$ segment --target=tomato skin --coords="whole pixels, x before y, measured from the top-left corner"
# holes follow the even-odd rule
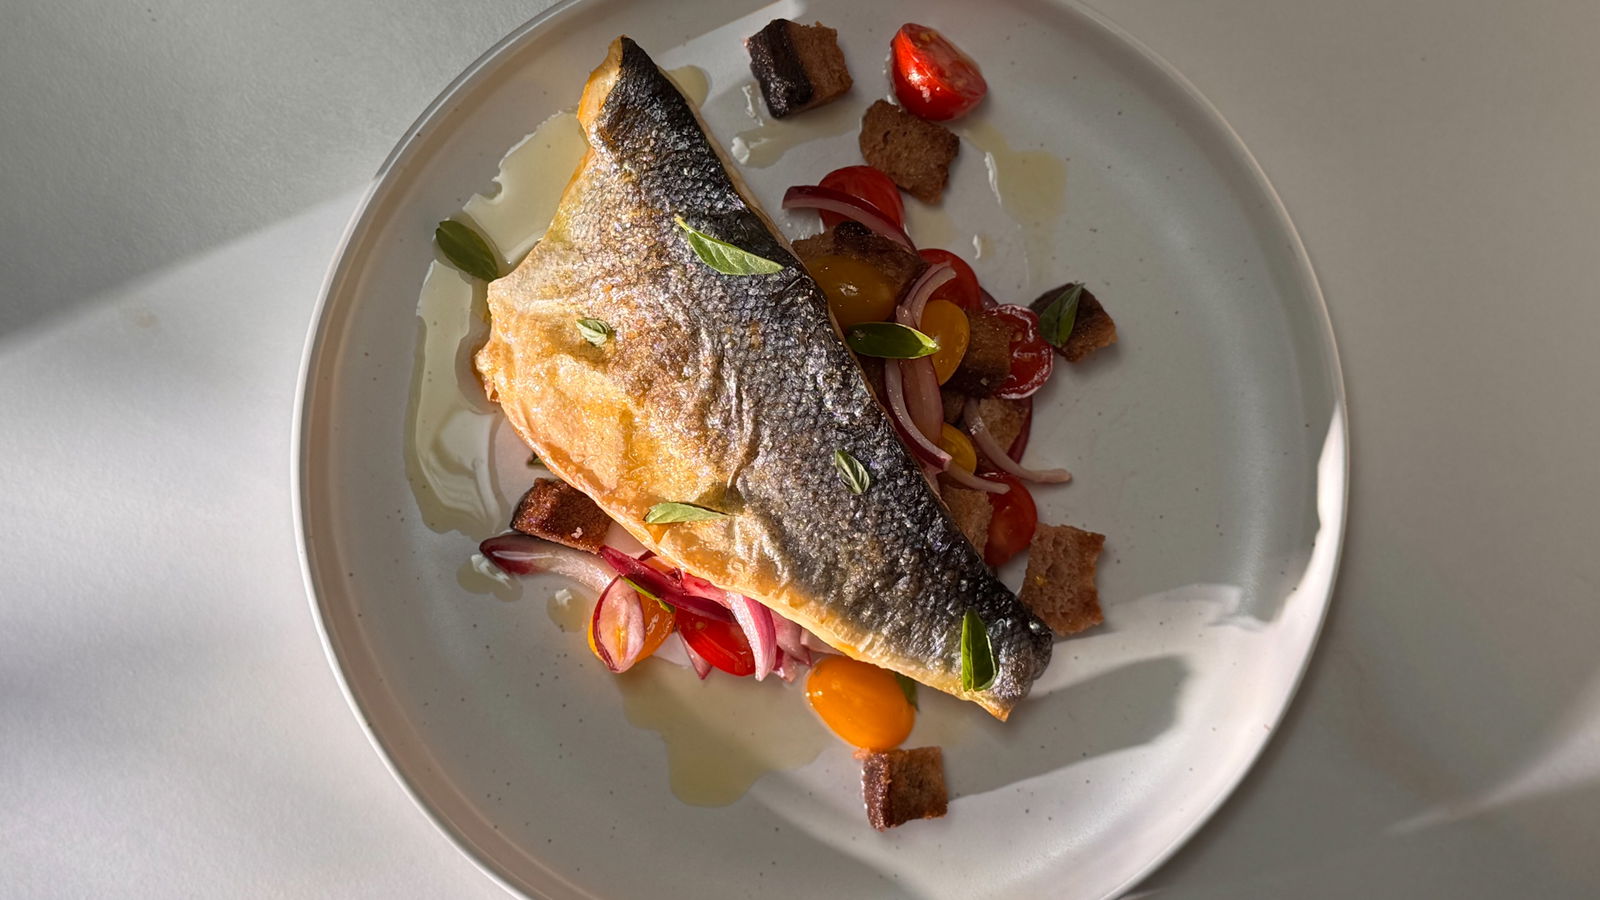
[[[1020,480],[1008,474],[995,471],[982,472],[982,477],[1003,482],[1011,487],[1005,494],[988,494],[992,509],[990,529],[984,550],[985,563],[997,567],[1008,561],[1030,544],[1038,524],[1037,508],[1030,493]]]
[[[931,265],[943,262],[949,263],[956,276],[935,290],[930,299],[940,299],[953,303],[969,313],[982,309],[981,290],[974,271],[961,257],[949,251],[940,249],[924,249],[918,251],[920,257]]]
[[[856,165],[839,168],[829,173],[819,182],[819,186],[841,192],[872,205],[898,226],[904,228],[904,205],[899,189],[887,175],[870,165]],[[821,220],[825,228],[831,228],[844,221],[849,221],[848,217],[828,211],[820,211]]]
[[[909,22],[902,26],[891,41],[891,76],[897,99],[903,108],[922,118],[934,121],[945,121],[964,115],[979,103],[987,93],[987,85],[975,61],[936,30]]]
[[[989,312],[1008,321],[1022,335],[1011,342],[1011,368],[1006,378],[996,389],[996,395],[1004,399],[1019,400],[1031,396],[1047,382],[1053,372],[1054,356],[1052,346],[1039,334],[1039,317],[1028,308],[1015,305],[999,305]]]
[[[735,676],[741,677],[754,674],[755,660],[747,639],[736,623],[716,620],[692,612],[679,606],[675,613],[676,626],[691,648],[714,667]]]

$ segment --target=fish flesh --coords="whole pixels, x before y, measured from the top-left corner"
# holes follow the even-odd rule
[[[492,330],[474,360],[488,395],[550,470],[586,494],[654,553],[719,587],[754,598],[844,653],[979,704],[1003,720],[1051,660],[1052,635],[985,566],[900,440],[829,314],[825,297],[710,139],[695,109],[635,42],[622,36],[586,83],[577,113],[589,146],[544,237],[512,273],[487,287]],[[700,260],[677,219],[698,231],[782,266],[774,274],[728,275]],[[975,610],[989,634],[997,677],[982,690],[962,690],[961,629],[967,610]],[[700,521],[650,525],[646,513],[663,502],[695,504],[727,515]],[[850,454],[868,470],[871,486],[855,495],[835,467],[836,450]]]

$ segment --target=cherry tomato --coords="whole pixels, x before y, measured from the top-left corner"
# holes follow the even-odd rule
[[[939,349],[930,357],[939,385],[947,382],[959,366],[968,346],[970,337],[970,324],[964,311],[954,304],[944,300],[933,299],[926,304],[919,324],[922,331],[938,343]]]
[[[980,102],[987,92],[987,85],[976,63],[940,33],[928,27],[909,23],[900,28],[891,42],[891,74],[896,95],[902,107],[921,118],[936,121],[944,121],[964,115]]]
[[[973,473],[977,464],[976,449],[967,435],[949,424],[944,423],[938,445],[952,457],[951,465]]]
[[[999,305],[989,312],[1010,322],[1022,337],[1014,337],[1011,343],[1011,368],[1006,378],[996,389],[995,395],[1005,399],[1016,400],[1028,397],[1039,390],[1048,380],[1053,371],[1053,348],[1039,333],[1039,318],[1029,308],[1015,305]]]
[[[915,713],[893,673],[888,670],[842,656],[826,656],[815,665],[807,678],[805,689],[808,702],[827,726],[848,743],[868,750],[881,751],[895,748],[908,737],[915,721]]]
[[[675,613],[677,627],[690,647],[714,667],[735,676],[744,677],[755,672],[755,660],[747,639],[736,623],[711,619],[678,606]]]
[[[985,562],[992,566],[1002,565],[1028,546],[1032,539],[1038,523],[1037,509],[1031,495],[1022,482],[1009,474],[998,472],[983,472],[983,478],[1002,481],[1012,488],[1005,494],[988,494],[992,509],[992,517],[984,554]]]
[[[896,286],[890,283],[882,270],[860,259],[839,255],[826,255],[814,258],[808,263],[808,270],[826,296],[829,308],[841,330],[865,322],[885,320],[893,314],[898,300]]]
[[[673,632],[675,625],[675,614],[653,598],[638,593],[635,588],[635,596],[644,620],[644,642],[634,664],[652,655]],[[610,665],[606,657],[599,652],[596,636],[596,622],[592,621],[587,633],[589,650],[601,661]],[[621,646],[626,644],[626,637],[619,632],[614,636],[607,636],[608,646]]]
[[[932,295],[932,299],[941,299],[952,303],[967,311],[976,311],[982,308],[981,289],[975,274],[970,266],[960,257],[952,252],[940,249],[925,249],[919,251],[920,257],[930,264],[948,262],[954,270],[956,276],[937,288]]]
[[[870,165],[855,165],[837,169],[825,176],[820,182],[820,186],[841,192],[871,204],[897,225],[904,227],[904,205],[899,189],[887,175]],[[820,214],[824,227],[831,227],[848,220],[847,216],[823,210]]]

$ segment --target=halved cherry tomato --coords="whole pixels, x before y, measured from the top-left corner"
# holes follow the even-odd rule
[[[851,745],[880,752],[902,744],[913,729],[916,714],[893,672],[842,656],[829,655],[818,661],[805,683],[807,701],[833,732]]]
[[[634,588],[634,595],[626,597],[627,602],[636,602],[644,622],[644,641],[636,657],[634,657],[631,665],[652,655],[670,636],[675,626],[675,612],[653,598],[645,595]],[[592,653],[610,668],[613,662],[601,653],[597,644],[596,628],[600,626],[598,603],[595,617],[592,617],[589,629],[587,629],[588,646]],[[617,633],[605,636],[609,646],[620,647],[628,643],[619,626]]]
[[[678,629],[691,648],[714,667],[735,676],[743,677],[755,673],[755,660],[747,639],[736,623],[711,619],[678,606],[675,616]]]
[[[939,349],[930,357],[939,385],[947,382],[960,364],[969,344],[970,334],[970,324],[964,311],[954,304],[944,300],[933,299],[926,304],[919,324],[922,331],[937,342]]]
[[[921,258],[930,264],[948,261],[955,273],[955,277],[937,288],[931,296],[934,299],[946,300],[968,311],[977,311],[982,307],[980,286],[973,270],[961,257],[949,251],[940,249],[925,249],[918,251]]]
[[[1006,378],[996,389],[996,396],[1012,400],[1023,399],[1038,391],[1048,380],[1053,370],[1053,347],[1039,334],[1039,318],[1031,309],[1015,305],[999,305],[989,312],[1011,323],[1020,337],[1014,337],[1011,343],[1011,368]]]
[[[1005,494],[987,494],[993,510],[990,528],[984,551],[985,562],[992,566],[1002,565],[1028,546],[1038,525],[1037,510],[1031,495],[1021,481],[1006,473],[985,471],[981,477],[1004,482],[1011,487]]]
[[[841,330],[860,323],[885,320],[893,314],[898,300],[896,285],[890,283],[883,270],[855,257],[840,255],[824,255],[810,260],[807,265],[808,271],[826,296],[829,308]]]
[[[901,27],[891,42],[891,73],[896,95],[902,107],[921,118],[936,121],[944,121],[961,116],[978,104],[987,93],[987,84],[975,62],[936,30],[909,22]]]
[[[904,205],[899,189],[887,175],[870,165],[855,165],[837,169],[822,178],[818,185],[838,191],[871,204],[897,225],[904,226]],[[849,219],[843,215],[823,210],[820,214],[824,227],[830,228]]]

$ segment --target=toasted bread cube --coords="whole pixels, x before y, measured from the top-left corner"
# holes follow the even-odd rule
[[[858,222],[845,221],[817,235],[796,241],[792,244],[796,254],[815,275],[817,265],[825,264],[828,257],[847,257],[861,261],[882,274],[897,296],[901,295],[927,267],[927,263],[914,252],[893,241],[874,233]]]
[[[940,489],[941,497],[949,508],[952,519],[981,555],[986,544],[993,513],[993,507],[986,493],[961,487],[947,481],[942,481]]]
[[[561,481],[554,479],[538,479],[519,502],[511,524],[513,530],[590,552],[597,552],[603,544],[612,520],[587,495]]]
[[[1103,548],[1105,536],[1066,525],[1055,526],[1040,524],[1030,545],[1027,567],[1019,599],[1055,632],[1064,635],[1075,634],[1104,622],[1095,581],[1097,560]]]
[[[863,763],[863,793],[868,819],[875,829],[883,831],[912,820],[943,817],[947,812],[948,796],[944,775],[941,747],[927,747],[908,750],[890,750],[881,752],[857,751],[856,755]]]
[[[1063,345],[1055,348],[1069,363],[1076,363],[1098,350],[1116,343],[1117,335],[1115,323],[1092,292],[1085,287],[1081,291],[1072,330]],[[1066,285],[1044,293],[1030,305],[1030,309],[1041,315],[1054,299],[1059,296]]]
[[[959,140],[953,132],[941,125],[921,119],[884,100],[878,100],[869,107],[863,117],[859,141],[860,151],[867,162],[885,173],[901,188],[923,202],[931,204],[938,203],[948,180],[949,168],[959,150]]]
[[[1023,426],[1027,419],[1026,406],[1020,401],[1015,401],[998,398],[985,398],[977,401],[975,413],[985,430],[992,436],[1000,448],[1009,449],[1021,433]]]
[[[969,314],[969,340],[967,349],[955,371],[947,383],[950,389],[974,397],[991,397],[1009,373],[1011,365],[1011,343],[1016,333],[1011,324],[997,315],[984,312]]]
[[[959,391],[946,387],[941,387],[941,397],[943,420],[948,424],[954,425],[960,420],[966,403],[967,397]]]
[[[770,115],[780,119],[827,103],[850,91],[852,80],[837,41],[837,31],[817,23],[808,27],[780,17],[744,41],[751,60],[751,71],[757,80]]]

